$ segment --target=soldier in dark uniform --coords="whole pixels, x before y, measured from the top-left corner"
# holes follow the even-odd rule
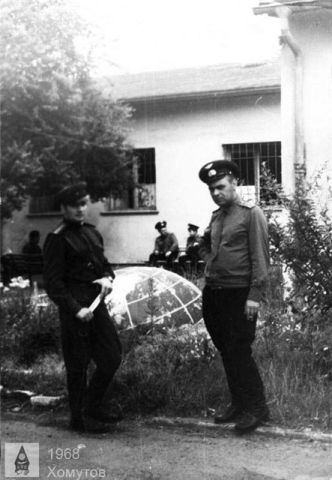
[[[167,232],[167,224],[166,220],[161,222],[158,222],[155,226],[159,233],[159,236],[156,238],[153,252],[149,258],[149,263],[154,266],[156,265],[159,260],[166,261],[166,267],[171,268],[173,260],[177,258],[179,252],[179,248],[177,239],[174,233]]]
[[[219,208],[213,212],[209,227],[205,232],[201,253],[206,263],[205,273],[206,285],[203,291],[203,316],[208,331],[216,347],[221,353],[231,395],[231,403],[224,413],[215,415],[215,423],[223,423],[234,421],[236,430],[243,433],[253,430],[268,418],[269,414],[265,399],[263,384],[257,367],[252,355],[251,345],[255,339],[256,319],[268,274],[269,259],[267,222],[261,209],[253,204],[243,202],[238,196],[236,189],[239,172],[236,164],[225,160],[218,160],[207,164],[200,169],[199,178],[207,184],[212,198]]]
[[[197,262],[201,259],[199,252],[200,247],[201,239],[200,235],[198,234],[199,226],[189,223],[188,226],[188,234],[186,245],[186,249],[179,257],[179,262],[181,267],[183,271],[186,271],[186,263],[189,262],[191,272],[193,269],[196,271]]]
[[[47,236],[44,247],[44,277],[46,292],[59,308],[63,352],[67,375],[67,380],[71,418],[70,426],[73,430],[82,431],[90,430],[94,432],[109,430],[109,423],[115,420],[106,407],[106,394],[115,373],[121,362],[121,346],[117,333],[102,298],[111,292],[113,280],[115,276],[110,264],[104,255],[103,239],[94,226],[85,222],[85,218],[89,199],[85,182],[68,187],[60,192],[59,199],[63,213],[63,222],[51,233]],[[87,388],[87,369],[91,359],[95,362],[96,367]],[[99,293],[102,300],[93,312],[89,307]]]

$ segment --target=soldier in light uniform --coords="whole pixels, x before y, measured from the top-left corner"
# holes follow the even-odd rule
[[[108,411],[106,394],[115,373],[121,363],[121,345],[116,331],[103,300],[92,313],[89,307],[98,294],[107,295],[112,289],[112,283],[115,276],[110,264],[104,255],[103,238],[94,226],[85,222],[89,197],[84,182],[66,188],[58,194],[63,214],[63,222],[51,233],[47,236],[44,247],[44,278],[46,291],[51,299],[57,304],[59,311],[63,352],[66,369],[70,411],[71,415],[70,428],[81,432],[85,431],[98,432],[110,430],[108,424],[118,419]],[[91,359],[95,362],[96,368],[87,388],[87,369]]]
[[[167,231],[167,221],[156,222],[155,229],[159,231],[159,236],[155,240],[154,250],[149,259],[149,263],[154,266],[156,265],[159,260],[166,261],[166,267],[171,268],[173,261],[177,258],[179,251],[178,241],[175,234]]]
[[[208,331],[215,345],[222,357],[232,401],[224,413],[215,415],[215,423],[235,422],[235,429],[243,433],[253,430],[268,418],[269,414],[265,398],[263,384],[256,364],[252,356],[251,345],[255,338],[256,321],[268,275],[269,259],[267,221],[261,209],[253,204],[243,202],[239,197],[236,190],[239,171],[235,163],[224,160],[218,160],[209,163],[202,167],[199,173],[200,179],[207,184],[212,198],[219,208],[213,212],[209,226],[205,231],[200,252],[206,263],[205,273],[206,285],[203,291],[203,316]]]

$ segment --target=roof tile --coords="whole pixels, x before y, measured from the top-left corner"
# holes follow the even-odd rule
[[[226,64],[203,67],[153,72],[147,72],[135,74],[116,76],[112,77],[113,91],[116,97],[126,100],[137,101],[146,99],[177,97],[192,95],[227,93],[244,90],[256,90],[269,88],[273,87],[280,88],[280,64],[279,60],[269,62],[252,64]]]

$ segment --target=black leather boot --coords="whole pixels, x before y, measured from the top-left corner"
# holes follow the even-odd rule
[[[244,412],[240,419],[236,422],[235,429],[237,431],[240,433],[247,433],[253,431],[260,425],[268,421],[269,419],[269,412],[267,406],[258,410],[254,410],[251,412]]]
[[[241,407],[236,405],[230,404],[223,413],[219,414],[216,414],[214,418],[214,422],[217,424],[229,423],[237,421],[240,417],[242,413],[243,412]]]

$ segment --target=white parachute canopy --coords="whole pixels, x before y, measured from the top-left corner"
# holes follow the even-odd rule
[[[105,299],[110,315],[121,329],[127,329],[150,323],[161,324],[166,323],[172,326],[180,326],[184,324],[194,324],[202,319],[201,302],[201,290],[188,280],[174,273],[162,268],[146,267],[128,267],[116,270],[116,276],[113,291]]]

